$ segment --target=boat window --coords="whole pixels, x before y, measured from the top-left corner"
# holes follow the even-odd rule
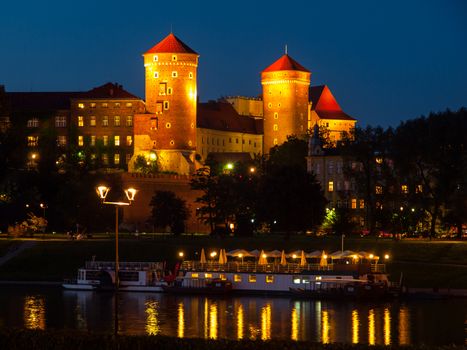
[[[192,273],[191,276],[193,278],[198,278],[199,277],[198,273]]]
[[[293,279],[293,283],[296,284],[300,284],[301,282],[301,278],[299,277],[294,277]]]
[[[235,274],[234,277],[234,282],[241,282],[242,280],[240,275]]]
[[[266,283],[273,283],[274,281],[274,276],[272,275],[267,275],[266,278]]]
[[[322,280],[322,277],[320,276],[316,276],[315,279],[318,280]]]
[[[255,283],[256,281],[256,275],[249,275],[249,282],[251,283]]]
[[[212,273],[205,273],[205,278],[212,278]]]
[[[225,281],[227,279],[225,274],[220,274],[219,277],[222,281]]]

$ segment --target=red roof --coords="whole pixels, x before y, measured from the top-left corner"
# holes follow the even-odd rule
[[[253,117],[239,115],[230,103],[221,101],[211,101],[206,103],[199,103],[197,110],[197,127],[215,130],[228,131],[255,134],[263,134],[263,120],[252,118]]]
[[[110,82],[100,86],[92,89],[87,92],[82,93],[79,97],[85,99],[94,99],[92,98],[103,99],[140,99],[136,96],[123,89],[123,86],[117,83],[110,83]]]
[[[285,54],[275,62],[265,69],[262,71],[265,72],[281,71],[286,70],[293,70],[307,72],[311,72],[305,68],[300,64],[289,56],[290,55]]]
[[[184,43],[171,32],[169,35],[149,50],[145,53],[183,53],[198,54]]]
[[[344,113],[332,94],[329,88],[325,84],[320,86],[310,87],[309,94],[310,99],[312,103],[312,110],[316,111],[316,112],[321,119],[329,119],[350,120],[354,120],[356,119]]]

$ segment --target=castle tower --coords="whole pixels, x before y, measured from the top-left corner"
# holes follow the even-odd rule
[[[199,55],[172,33],[142,55],[144,56],[145,75],[146,114],[135,117],[135,153],[144,154],[150,152],[157,155],[157,160],[160,170],[176,172],[180,174],[188,174],[194,171],[196,144],[197,87],[197,68]]]
[[[261,82],[263,89],[264,136],[264,153],[268,154],[270,149],[276,145],[280,145],[287,140],[287,136],[292,135],[302,135],[306,133],[307,129],[307,124],[309,104],[309,89],[311,72],[294,60],[287,54],[285,54],[261,73]]]

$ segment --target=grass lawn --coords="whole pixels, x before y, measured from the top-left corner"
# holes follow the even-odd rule
[[[357,251],[364,250],[382,256],[387,253],[391,256],[387,269],[393,280],[398,280],[402,271],[405,283],[410,287],[426,287],[467,288],[467,242],[403,241],[369,238],[345,238],[344,249]],[[188,236],[174,237],[170,236],[142,237],[138,239],[123,238],[119,240],[120,261],[176,261],[178,251],[184,251],[186,259],[196,259],[195,252],[200,252],[204,246],[206,253],[223,248],[228,250],[237,248],[270,250],[275,249],[288,251],[304,249],[305,251],[324,250],[329,253],[341,249],[341,237],[328,237],[320,238],[301,236],[293,236],[288,239],[275,235],[245,237],[228,237]],[[75,276],[76,270],[95,255],[97,260],[114,260],[114,240],[94,238],[80,241],[64,240],[38,240],[36,245],[0,266],[0,280],[33,280],[56,281]],[[8,240],[0,240],[0,253],[9,249],[9,245],[18,243],[20,241]],[[444,265],[453,264],[460,266]]]

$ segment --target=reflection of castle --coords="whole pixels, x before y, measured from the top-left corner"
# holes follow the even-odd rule
[[[45,130],[53,129],[58,148],[64,155],[77,148],[79,157],[94,163],[95,167],[131,169],[137,155],[143,155],[149,160],[156,158],[162,170],[168,170],[182,174],[189,174],[211,153],[230,153],[267,154],[270,148],[284,142],[288,135],[304,135],[316,124],[327,127],[332,141],[338,140],[342,131],[349,131],[357,121],[343,112],[327,86],[310,87],[311,73],[286,53],[261,73],[262,98],[230,97],[214,102],[199,103],[197,96],[197,78],[198,54],[171,33],[144,54],[145,78],[145,101],[124,90],[121,85],[109,83],[85,92],[6,92],[0,87],[0,128],[4,130],[10,123],[18,125],[26,131],[24,143],[28,148],[28,164],[33,168],[41,156],[39,146]]]
[[[338,141],[341,131],[348,131],[354,127],[356,120],[344,113],[339,106],[327,86],[310,87],[311,73],[305,68],[286,54],[264,70],[261,76],[263,91],[262,98],[231,97],[221,101],[202,104],[197,104],[197,85],[196,81],[198,61],[198,54],[171,33],[164,39],[144,54],[146,90],[146,113],[135,115],[135,155],[143,155],[149,159],[151,154],[155,154],[163,170],[168,170],[183,174],[190,174],[196,166],[195,153],[203,160],[209,153],[242,152],[257,154],[268,153],[270,148],[284,142],[289,135],[304,136],[314,123],[329,128],[331,141]]]

